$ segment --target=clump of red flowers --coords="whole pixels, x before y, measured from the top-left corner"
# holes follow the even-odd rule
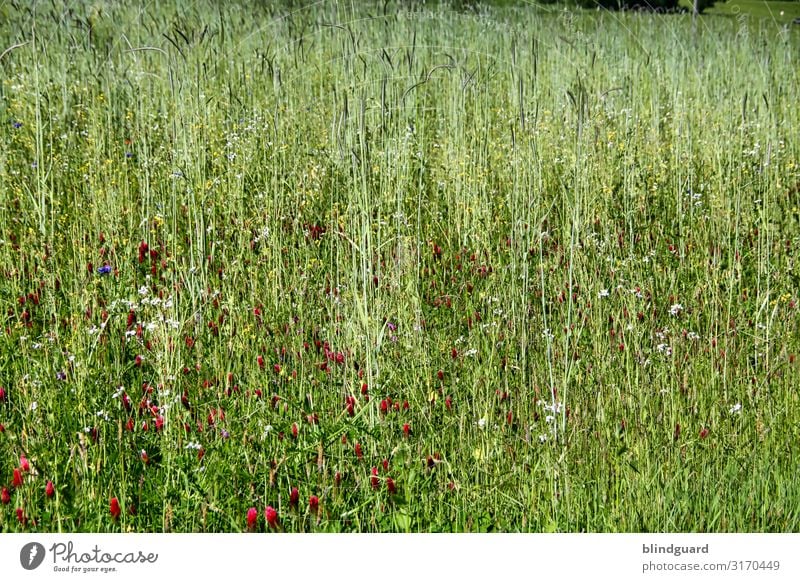
[[[355,406],[355,397],[348,395],[345,400],[345,408],[349,416],[354,416],[355,412],[354,410]]]
[[[112,497],[110,501],[110,507],[109,505],[111,515],[114,520],[118,519],[121,513],[121,509],[119,501],[116,497]]]
[[[265,518],[270,528],[276,528],[278,524],[278,514],[276,510],[271,506],[267,506],[265,509]]]
[[[257,525],[258,517],[258,513],[255,507],[250,507],[247,511],[246,517],[248,530],[253,531]]]
[[[15,468],[13,471],[12,486],[15,488],[20,488],[23,483],[23,479],[22,474],[18,468]]]
[[[441,462],[441,457],[438,452],[432,455],[428,455],[424,461],[426,468],[430,471],[435,468],[437,464]]]

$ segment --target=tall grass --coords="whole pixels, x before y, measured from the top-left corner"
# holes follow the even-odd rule
[[[0,509],[2,531],[244,531],[247,508],[274,507],[284,531],[796,531],[798,527],[798,282],[794,254],[800,242],[798,32],[766,22],[684,17],[498,8],[475,14],[434,8],[325,2],[289,11],[262,4],[201,2],[187,4],[127,2],[4,4],[0,9],[0,50],[17,45],[0,59],[0,264],[2,284],[0,483],[9,484],[23,454],[33,466]],[[116,520],[108,512],[112,496],[127,510]],[[320,511],[306,507],[311,493],[320,497]],[[296,508],[288,500],[292,486],[302,494]]]

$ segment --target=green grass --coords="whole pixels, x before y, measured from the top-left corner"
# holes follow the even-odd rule
[[[766,19],[780,25],[789,24],[795,19],[800,17],[800,2],[795,1],[729,0],[727,2],[718,4],[707,11],[707,15],[719,15],[740,17],[749,17]]]
[[[0,149],[0,386],[0,483],[10,498],[0,506],[1,531],[244,531],[248,507],[255,507],[265,532],[264,508],[274,507],[282,531],[799,531],[800,401],[797,249],[800,244],[800,92],[797,63],[800,35],[760,19],[705,18],[697,28],[690,17],[497,9],[480,16],[439,9],[410,11],[331,2],[287,16],[262,4],[82,2],[0,6]],[[20,487],[11,487],[22,454],[31,463]],[[108,510],[112,497],[121,503],[118,520]],[[308,509],[309,495],[319,496],[319,511]],[[290,505],[291,487],[299,489],[299,506]]]

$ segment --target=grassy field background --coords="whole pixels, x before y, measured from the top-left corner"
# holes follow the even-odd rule
[[[768,19],[779,25],[785,25],[800,17],[800,2],[796,1],[730,0],[708,9],[707,16],[714,16],[719,15]]]
[[[800,0],[726,0],[704,10],[702,24],[710,21],[715,17],[737,17],[741,19],[766,19],[771,21],[777,26],[783,26],[791,24],[793,20],[800,17]],[[556,12],[566,10],[576,10],[575,5],[581,2],[539,2],[532,0],[484,0],[473,4],[480,7],[491,6],[495,8],[522,7],[529,7],[541,10]],[[679,0],[678,6],[687,11],[693,10],[694,0]]]
[[[496,8],[481,15],[436,8],[327,2],[289,13],[267,3],[77,2],[0,5],[0,387],[0,530],[7,531],[799,531],[800,386],[797,249],[800,244],[800,87],[797,64],[800,32],[767,19],[673,16]]]

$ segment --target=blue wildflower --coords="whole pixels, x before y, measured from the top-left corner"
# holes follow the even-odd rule
[[[109,274],[111,272],[111,268],[110,265],[103,265],[97,269],[98,274],[105,275]]]

